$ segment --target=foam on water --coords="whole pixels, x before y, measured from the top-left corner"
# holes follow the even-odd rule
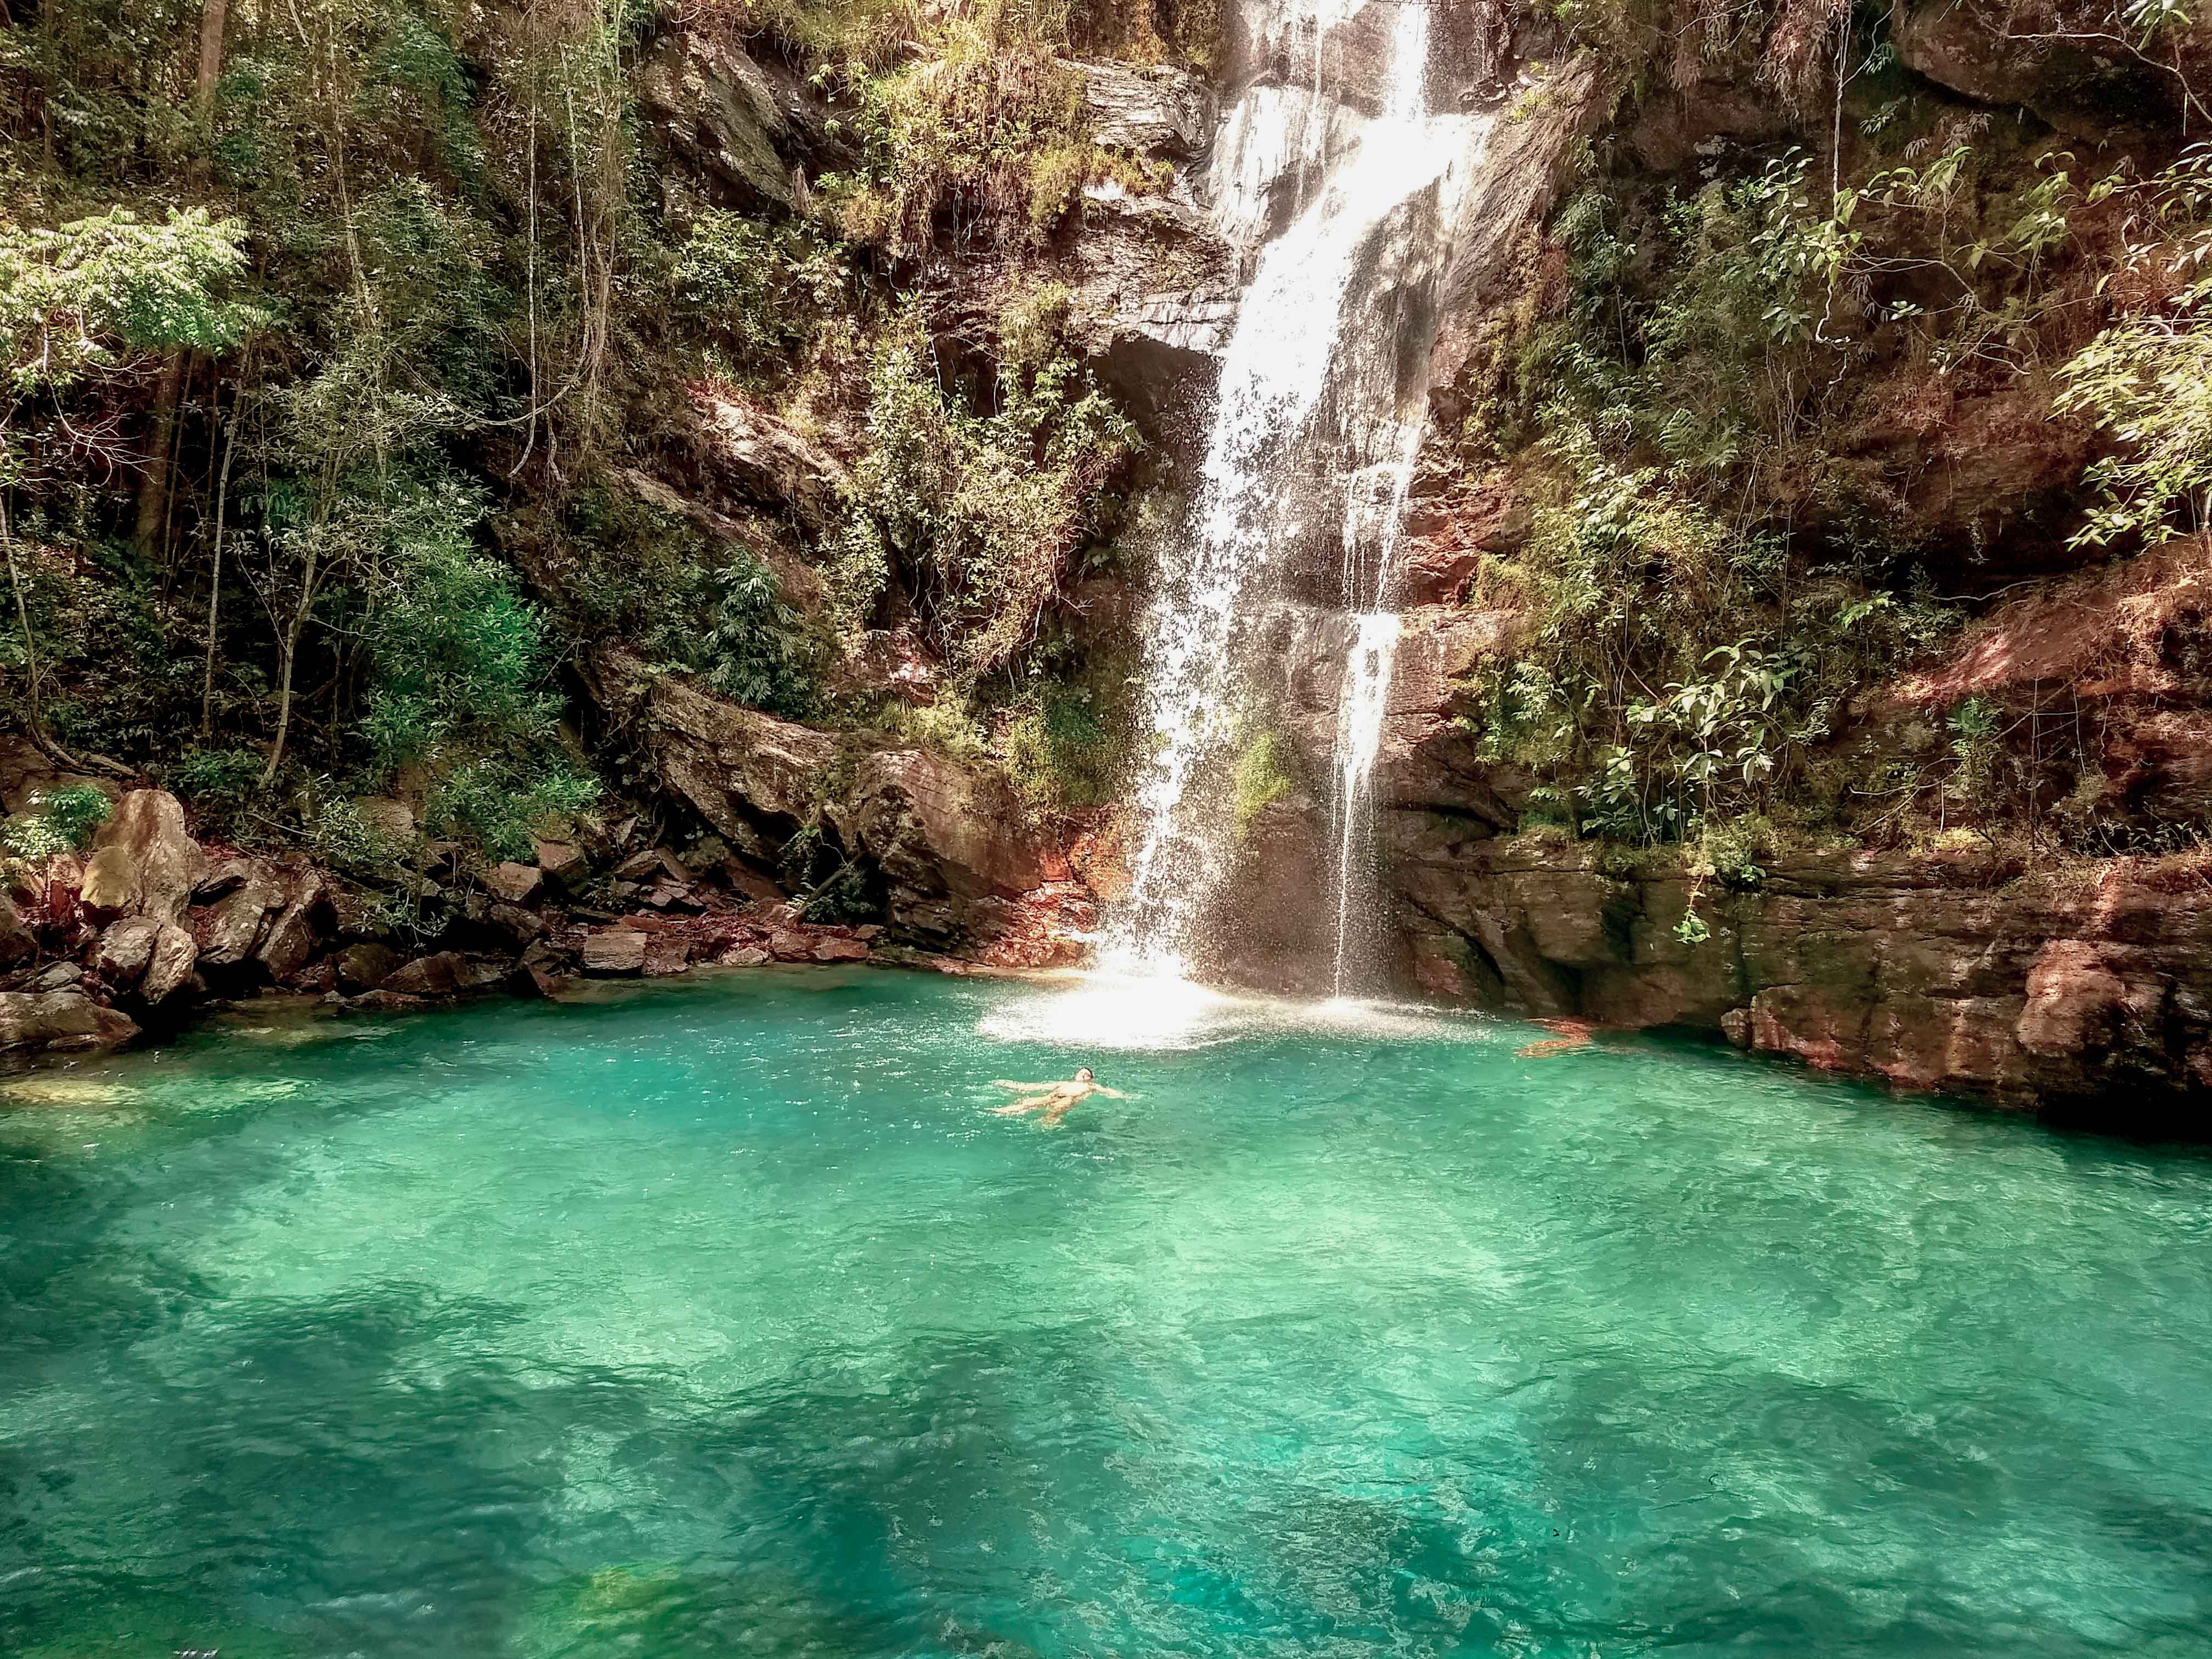
[[[1006,1043],[1044,1043],[1068,1048],[1136,1052],[1163,1052],[1201,1048],[1267,1032],[1431,1041],[1496,1041],[1502,1026],[1477,1016],[1450,1013],[1418,1004],[1344,996],[1313,1001],[1222,990],[1180,978],[1097,971],[1011,990],[975,1023],[979,1035]]]

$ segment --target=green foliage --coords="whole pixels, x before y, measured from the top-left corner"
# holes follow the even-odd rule
[[[844,80],[856,110],[849,125],[863,158],[854,173],[824,178],[823,191],[840,209],[847,235],[901,258],[912,258],[933,246],[941,228],[960,240],[1036,242],[1047,234],[1098,163],[1088,136],[1081,72],[1060,62],[1059,42],[1040,36],[1030,20],[1012,7],[988,5],[975,15],[950,20],[916,59],[880,71],[848,64]]]
[[[869,449],[855,472],[860,516],[848,530],[836,569],[838,611],[848,626],[864,621],[875,606],[882,580],[896,575],[907,581],[930,641],[959,674],[973,676],[1005,666],[1032,646],[1079,546],[1104,526],[1108,484],[1139,443],[1134,430],[1060,343],[1066,295],[1018,311],[1003,338],[994,413],[982,413],[940,384],[926,362],[928,347],[913,332],[896,333],[878,349],[870,374]]]
[[[1536,773],[1535,810],[1584,833],[1639,843],[1686,839],[1718,815],[1767,809],[1784,781],[1800,810],[1815,803],[1805,771],[1810,750],[1837,730],[1844,704],[1870,674],[1887,672],[1953,626],[1948,610],[1929,599],[1871,591],[1850,567],[1798,570],[1778,537],[1741,532],[1683,490],[1663,468],[1625,469],[1604,459],[1588,428],[1558,416],[1552,449],[1571,481],[1563,503],[1540,511],[1528,554],[1517,565],[1501,562],[1486,580],[1514,589],[1536,625],[1518,660],[1490,672],[1483,687],[1486,751]]]
[[[708,538],[685,519],[629,495],[594,489],[573,504],[570,520],[581,561],[568,585],[586,626],[634,639],[659,666],[696,675],[714,690],[741,702],[790,718],[803,717],[814,710],[825,652],[823,643],[782,597],[775,575],[751,550],[736,541]]]
[[[372,883],[386,883],[413,850],[413,841],[396,835],[363,812],[354,800],[340,797],[322,799],[310,817],[307,840],[319,860],[337,871]]]
[[[2086,478],[2103,496],[2075,538],[2076,544],[2103,545],[2122,539],[2155,538],[2169,526],[2199,532],[2212,527],[2212,318],[2204,303],[2212,292],[2212,147],[2198,145],[2136,191],[2143,208],[2125,255],[2125,270],[2144,280],[2140,288],[2162,298],[2139,302],[2127,309],[2059,370],[2058,410],[2089,415],[2120,447],[2093,465]]]
[[[1240,842],[1248,836],[1260,812],[1296,788],[1292,749],[1281,735],[1272,728],[1262,731],[1244,744],[1234,764],[1231,781],[1231,807],[1237,836]]]
[[[248,333],[261,314],[247,304],[219,296],[245,270],[244,223],[237,219],[212,220],[204,210],[172,210],[161,225],[144,225],[131,210],[118,208],[54,228],[0,228],[0,341],[4,341],[8,382],[15,392],[61,392],[89,373],[115,366],[128,354],[185,348],[216,354],[229,349]]]
[[[473,842],[494,859],[520,860],[534,857],[533,836],[558,829],[598,799],[599,782],[556,757],[532,762],[501,756],[486,756],[462,765],[441,778],[425,802],[423,823],[433,835],[453,836]]]
[[[202,834],[229,832],[236,828],[248,802],[254,797],[266,758],[261,753],[244,749],[196,748],[188,751],[167,774],[167,783],[194,808]]]
[[[1130,722],[1124,699],[1110,695],[1093,675],[1085,684],[1072,685],[1048,680],[1018,703],[1001,735],[1001,747],[1006,771],[1027,800],[1058,809],[1100,805],[1114,799],[1126,775]]]
[[[111,817],[113,805],[106,793],[91,785],[70,787],[36,794],[27,810],[8,819],[0,828],[0,840],[9,852],[22,859],[39,860],[88,848],[99,828]]]
[[[827,320],[857,308],[857,282],[839,251],[809,222],[788,219],[772,222],[711,209],[695,218],[670,273],[672,295],[679,312],[706,340],[726,371],[738,373],[809,345]]]
[[[785,885],[797,893],[798,913],[803,920],[818,925],[838,925],[866,921],[881,914],[883,904],[879,880],[870,867],[844,854],[818,823],[802,826],[781,849],[778,864]]]
[[[2002,720],[1999,710],[1980,698],[1966,698],[1949,713],[1946,724],[1951,734],[1949,748],[1955,767],[1947,786],[1947,794],[1969,804],[1982,800],[1995,785],[2002,755]]]
[[[190,750],[170,772],[169,780],[179,791],[198,801],[216,801],[234,805],[246,799],[258,781],[264,757],[247,749],[201,749]]]
[[[558,706],[544,689],[550,653],[540,618],[516,592],[503,565],[477,550],[472,535],[486,508],[480,489],[454,477],[402,479],[370,506],[381,544],[362,632],[370,660],[370,687],[362,727],[377,775],[412,764],[438,762],[453,752],[501,752],[547,741]]]

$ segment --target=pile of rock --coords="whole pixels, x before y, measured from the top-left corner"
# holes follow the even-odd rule
[[[190,834],[182,805],[165,791],[125,793],[86,856],[64,855],[17,871],[0,902],[0,1050],[112,1046],[149,1027],[173,1027],[210,1001],[275,988],[321,995],[338,1006],[391,1012],[483,993],[547,996],[570,975],[673,975],[696,964],[865,962],[882,928],[812,926],[713,836],[679,854],[658,843],[635,817],[611,826],[588,819],[576,842],[538,842],[534,860],[472,869],[453,846],[423,842],[399,897],[408,914],[304,860],[253,856],[204,846]]]

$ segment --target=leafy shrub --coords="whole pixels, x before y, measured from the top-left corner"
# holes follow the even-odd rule
[[[319,860],[333,869],[366,881],[387,884],[410,851],[412,843],[364,814],[355,801],[341,797],[323,799],[312,814],[308,826],[309,842]]]
[[[512,759],[485,757],[460,767],[439,781],[425,801],[424,823],[432,833],[466,837],[496,860],[527,860],[534,856],[533,836],[560,826],[595,801],[600,791],[598,781],[555,761],[529,770]]]
[[[386,547],[364,623],[372,679],[362,728],[379,774],[453,751],[499,751],[544,743],[550,736],[559,705],[544,686],[551,657],[540,617],[516,592],[504,565],[477,550],[471,532],[486,509],[480,489],[448,476],[433,476],[392,494],[380,528]]]
[[[177,793],[191,802],[205,828],[226,831],[234,827],[245,805],[256,791],[266,757],[252,750],[194,748],[169,770],[168,781]]]
[[[703,334],[726,368],[735,371],[807,345],[827,319],[853,307],[854,280],[837,252],[809,222],[791,219],[773,224],[720,210],[708,210],[693,221],[671,272],[672,295],[680,313]]]
[[[847,234],[903,259],[931,247],[942,219],[959,239],[1038,240],[1088,175],[1090,158],[1080,71],[1062,65],[1053,48],[988,15],[951,26],[935,53],[882,73],[852,73],[848,84],[859,106],[853,125],[864,158],[856,173],[823,179],[823,190],[840,205]]]
[[[2198,145],[2143,187],[2147,223],[2130,240],[2124,262],[2151,295],[2172,294],[2124,313],[2059,370],[2058,410],[2089,415],[2119,443],[2118,452],[2094,463],[2086,477],[2104,497],[2074,538],[2077,544],[2102,545],[2124,538],[2154,538],[2174,522],[2192,532],[2212,528],[2212,316],[2205,307],[2212,280],[2212,146]]]
[[[789,718],[801,718],[814,710],[825,653],[824,641],[783,599],[774,573],[750,549],[732,540],[710,540],[686,519],[633,497],[599,489],[585,492],[572,507],[570,523],[579,542],[579,562],[566,585],[586,625],[636,641],[654,663],[699,677],[725,696]]]
[[[1128,738],[1127,712],[1089,686],[1073,687],[1049,681],[1019,702],[1002,732],[1001,746],[1006,772],[1026,799],[1036,804],[1061,808],[1098,805],[1113,799],[1125,775]]]
[[[106,793],[93,786],[82,784],[38,794],[27,811],[9,819],[0,829],[0,837],[12,854],[25,859],[40,860],[88,848],[96,832],[112,813],[112,803]]]
[[[838,611],[849,625],[866,618],[880,589],[869,584],[898,574],[909,583],[927,637],[959,675],[976,676],[1006,665],[1035,643],[1042,618],[1058,596],[1071,555],[1103,525],[1108,483],[1139,443],[1134,428],[1096,386],[1060,340],[1066,294],[1057,290],[1056,307],[1021,308],[1003,337],[994,414],[978,413],[925,365],[927,346],[911,331],[896,333],[878,349],[870,375],[869,450],[854,472],[860,518],[849,528],[836,568]]]

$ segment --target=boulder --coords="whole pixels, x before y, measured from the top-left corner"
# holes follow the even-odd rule
[[[400,966],[403,960],[398,952],[384,944],[371,941],[351,945],[340,951],[335,957],[337,988],[348,994],[356,994],[381,987]]]
[[[311,869],[297,872],[289,883],[283,907],[270,923],[254,955],[276,982],[289,981],[311,957],[325,933],[324,923],[331,909],[328,891],[320,873]]]
[[[811,962],[813,942],[809,936],[795,932],[781,930],[770,933],[766,947],[775,960],[788,963]]]
[[[509,861],[495,865],[485,873],[484,885],[495,899],[509,906],[526,906],[536,902],[542,895],[544,878],[541,869],[534,866]]]
[[[572,885],[589,876],[589,863],[580,848],[570,842],[540,841],[536,845],[538,867],[545,878],[565,885]]]
[[[691,942],[682,935],[665,934],[649,939],[642,959],[642,972],[648,977],[672,976],[687,972],[690,965],[692,951]]]
[[[9,968],[36,957],[37,945],[34,934],[22,919],[13,899],[5,894],[0,894],[0,969]]]
[[[76,988],[63,988],[43,992],[0,993],[0,1049],[78,1048],[112,1045],[127,1040],[137,1031],[137,1024],[118,1011],[101,1006]]]
[[[1066,861],[1052,840],[1031,823],[1012,785],[997,774],[976,771],[924,749],[878,751],[860,763],[850,799],[830,814],[843,845],[874,862],[887,883],[889,921],[900,942],[955,943],[975,933],[982,919],[978,902],[992,896],[1013,897],[1069,875]]]
[[[137,984],[146,972],[163,924],[155,917],[125,917],[111,924],[101,934],[93,958],[93,966],[113,988],[125,990]]]
[[[754,967],[765,964],[773,959],[769,951],[757,945],[744,945],[733,947],[723,953],[718,959],[721,965],[739,968]]]
[[[289,890],[285,876],[258,860],[241,859],[225,861],[200,885],[199,893],[219,892],[222,896],[195,918],[204,962],[211,968],[234,968],[252,960],[270,914],[283,906]]]
[[[79,902],[96,915],[145,915],[173,921],[180,920],[206,868],[205,854],[187,831],[182,804],[166,791],[149,789],[127,793],[96,835]]]
[[[854,486],[844,465],[776,416],[751,403],[720,395],[702,386],[693,389],[691,399],[696,420],[694,443],[702,468],[723,496],[790,515],[801,527],[817,535],[829,534],[841,524]]]
[[[160,924],[149,960],[139,986],[139,994],[148,1006],[158,1004],[193,982],[198,948],[191,933],[178,922],[164,921]]]
[[[585,936],[582,947],[582,964],[585,973],[601,975],[632,975],[643,972],[649,937],[646,933],[623,927],[594,930]]]
[[[703,820],[728,844],[764,866],[773,866],[789,838],[814,817],[842,749],[838,738],[746,708],[675,677],[653,673],[636,653],[625,646],[602,647],[586,664],[588,681],[603,709],[634,729],[664,788]],[[643,871],[659,866],[655,857],[629,861]]]
[[[2015,0],[1920,0],[1898,7],[1889,35],[1901,62],[1919,75],[1978,103],[2025,106],[2062,134],[2102,143],[2111,143],[2115,127],[2153,127],[2180,120],[2188,86],[2201,84],[2207,65],[2207,45],[2201,32],[2184,27],[2160,32],[2158,48],[2141,52],[2116,26],[2117,14],[2106,0],[2035,0],[2025,8]]]
[[[458,952],[444,951],[408,961],[386,975],[376,989],[406,996],[428,999],[454,996],[468,988],[470,964]]]
[[[823,963],[867,960],[870,953],[868,945],[858,940],[836,937],[827,937],[816,941],[811,954],[812,961]]]
[[[547,925],[544,918],[533,911],[507,904],[491,905],[487,918],[488,925],[520,949],[532,943],[546,931]]]

